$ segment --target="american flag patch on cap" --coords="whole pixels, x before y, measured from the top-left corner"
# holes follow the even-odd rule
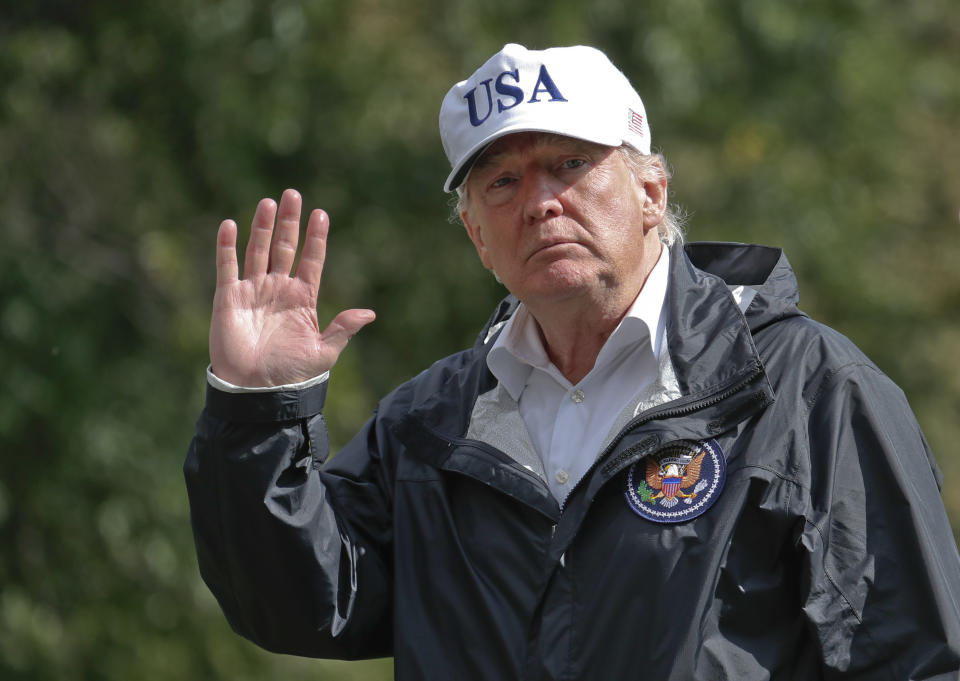
[[[628,111],[628,128],[632,131],[639,135],[643,135],[643,116],[629,108]]]

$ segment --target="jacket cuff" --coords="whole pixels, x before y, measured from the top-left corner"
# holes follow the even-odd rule
[[[311,417],[322,412],[325,400],[328,383],[325,381],[311,387],[298,390],[283,390],[271,392],[241,393],[230,393],[219,390],[207,384],[206,409],[211,415],[224,421],[237,422],[273,422],[294,420]]]

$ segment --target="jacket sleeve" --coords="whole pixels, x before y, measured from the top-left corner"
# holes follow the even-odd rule
[[[831,372],[808,403],[808,433],[810,453],[810,491],[800,543],[803,553],[804,611],[813,637],[820,645],[827,679],[937,679],[957,681],[960,664],[960,559],[940,494],[941,477],[928,446],[901,390],[871,364],[855,363]]]
[[[391,655],[390,506],[375,433],[375,418],[336,459],[345,458],[340,475],[320,471],[330,449],[321,411],[327,389],[325,384],[299,391],[231,395],[208,386],[206,407],[202,413],[184,467],[200,571],[234,630],[270,651],[309,656],[350,659]]]

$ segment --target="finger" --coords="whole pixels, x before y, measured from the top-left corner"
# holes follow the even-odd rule
[[[309,284],[315,291],[319,289],[325,258],[326,247],[329,230],[329,218],[325,211],[317,209],[311,212],[308,222],[303,251],[297,269],[297,277]]]
[[[277,215],[276,228],[274,232],[269,261],[269,271],[273,273],[289,274],[295,258],[298,243],[301,205],[301,195],[295,190],[287,188],[282,195]]]
[[[350,309],[342,312],[335,317],[321,334],[323,342],[334,347],[338,355],[357,332],[375,319],[375,313],[368,309]]]
[[[266,273],[268,264],[270,243],[277,206],[272,199],[262,199],[258,205],[252,222],[251,233],[245,252],[244,274],[245,278]]]
[[[237,228],[236,223],[231,220],[224,220],[218,230],[216,256],[217,287],[228,285],[238,280],[238,264],[236,252],[236,246]]]

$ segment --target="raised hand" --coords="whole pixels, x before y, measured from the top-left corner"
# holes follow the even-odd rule
[[[217,243],[217,281],[210,332],[210,357],[213,374],[228,382],[245,387],[275,386],[307,380],[331,368],[351,337],[376,317],[371,309],[351,309],[340,312],[321,333],[319,326],[316,305],[325,257],[329,218],[323,210],[313,210],[309,216],[303,249],[295,275],[290,275],[299,239],[301,198],[298,192],[289,188],[283,194],[278,208],[272,199],[262,199],[256,210],[245,255],[243,278],[239,277],[236,223],[228,219],[220,224]]]

